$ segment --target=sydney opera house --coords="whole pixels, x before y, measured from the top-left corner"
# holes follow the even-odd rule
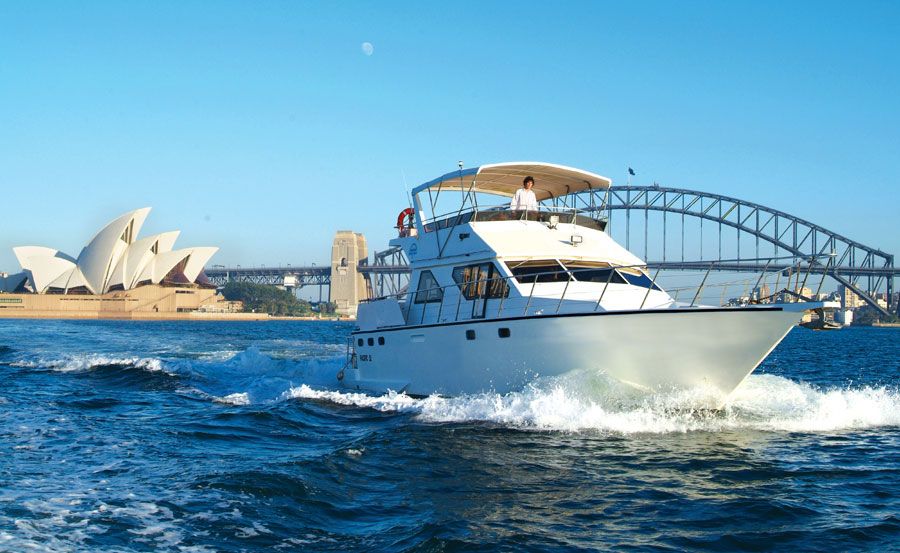
[[[76,257],[52,248],[40,246],[20,246],[13,249],[23,271],[1,279],[0,316],[31,313],[47,316],[109,317],[128,318],[161,318],[153,314],[204,312],[208,313],[233,311],[235,307],[224,300],[206,281],[203,271],[204,266],[217,251],[216,247],[173,248],[180,231],[174,231],[138,238],[139,232],[151,208],[141,208],[120,216],[100,230]]]

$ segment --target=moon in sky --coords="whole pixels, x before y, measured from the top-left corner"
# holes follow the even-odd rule
[[[361,49],[363,53],[367,56],[371,56],[373,54],[374,50],[374,46],[369,42],[363,42],[361,46]]]

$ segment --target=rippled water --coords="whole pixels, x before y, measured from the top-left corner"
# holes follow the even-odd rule
[[[513,394],[416,399],[397,394],[374,398],[334,388],[350,325],[334,323],[169,323],[0,320],[0,550],[207,551],[297,550],[308,551],[382,550],[393,551],[507,550],[568,551],[607,549],[656,550],[898,550],[900,527],[900,329],[856,329],[818,333],[796,328],[757,372],[740,387],[721,414],[700,410],[702,390],[644,396],[606,379],[602,374],[578,371]]]

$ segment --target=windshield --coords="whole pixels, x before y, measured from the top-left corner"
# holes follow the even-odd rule
[[[592,261],[547,259],[544,260],[506,261],[510,271],[519,283],[538,283],[565,282],[571,279],[580,282],[608,283],[613,284],[627,284],[655,290],[661,290],[646,273],[636,267],[622,267],[612,268],[609,263]]]

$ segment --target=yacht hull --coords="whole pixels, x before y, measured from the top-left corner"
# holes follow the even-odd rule
[[[501,393],[519,390],[537,378],[557,376],[577,369],[600,370],[621,381],[643,389],[654,390],[677,388],[711,387],[726,397],[746,378],[797,323],[801,314],[772,307],[750,308],[668,309],[537,316],[522,318],[474,320],[450,324],[399,327],[354,333],[355,366],[344,371],[343,386],[379,393],[391,390],[417,395],[459,395],[490,391]]]

